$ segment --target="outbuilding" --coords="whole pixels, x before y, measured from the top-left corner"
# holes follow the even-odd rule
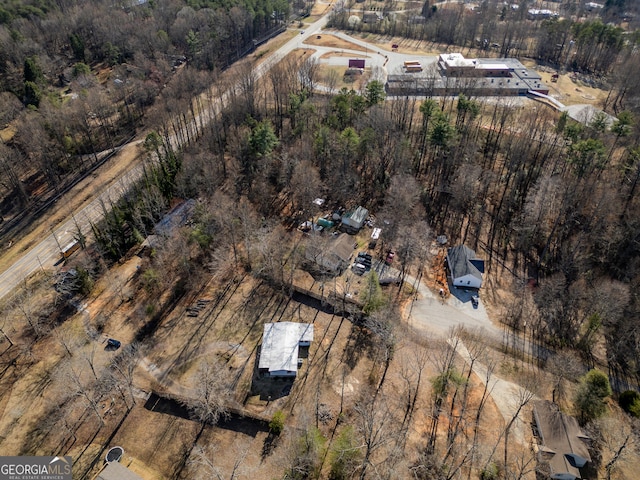
[[[474,251],[464,245],[461,245],[447,249],[447,263],[452,283],[456,287],[479,289],[482,285],[484,270],[484,260],[478,259]]]
[[[341,220],[343,228],[349,232],[357,233],[363,226],[367,218],[369,211],[365,208],[359,205],[355,210],[348,212],[343,215]]]
[[[98,475],[95,480],[144,480],[140,476],[136,474],[123,465],[116,461],[108,462],[103,469]]]
[[[279,322],[264,324],[263,336],[259,362],[259,373],[273,377],[296,377],[299,365],[299,347],[308,347],[313,340],[314,324],[290,322]]]

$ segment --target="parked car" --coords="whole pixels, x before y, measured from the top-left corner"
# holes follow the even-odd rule
[[[352,271],[357,275],[362,275],[367,271],[366,266],[360,263],[354,263],[354,264],[352,267]]]
[[[121,342],[115,339],[111,338],[110,337],[107,341],[107,348],[109,349],[116,350],[120,348],[121,346]]]
[[[395,256],[395,252],[391,250],[387,253],[387,256],[384,262],[388,265],[390,265],[392,263]]]
[[[477,309],[479,304],[479,299],[478,295],[472,295],[471,298],[471,302],[474,309]]]

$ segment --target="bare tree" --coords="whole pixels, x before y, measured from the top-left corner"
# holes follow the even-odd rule
[[[95,415],[101,425],[104,425],[104,420],[99,407],[100,398],[95,390],[95,383],[84,380],[83,370],[70,364],[68,364],[62,378],[72,395],[80,398],[87,409],[88,407]]]
[[[326,440],[318,428],[311,425],[311,423],[302,419],[301,424],[305,426],[299,434],[292,437],[285,456],[286,466],[286,472],[284,478],[289,480],[314,479],[320,478],[321,469],[324,458],[326,454]]]
[[[583,373],[584,367],[580,359],[572,351],[558,351],[546,362],[546,369],[552,373],[554,380],[552,390],[552,402],[559,403],[566,401],[569,393],[567,383],[576,381],[579,376]]]
[[[518,421],[522,421],[520,418],[522,411],[535,397],[534,388],[536,379],[529,379],[529,381],[525,382],[525,386],[519,386],[517,390],[513,395],[512,402],[512,409],[513,413],[507,422],[491,452],[487,458],[484,467],[485,471],[493,461],[493,457],[501,442],[503,443],[503,450],[504,474],[505,478],[509,478],[509,436],[514,426]]]
[[[318,80],[319,64],[315,57],[308,57],[300,66],[299,76],[301,84],[301,89],[307,91],[311,95],[312,95]]]
[[[427,348],[421,348],[416,345],[411,350],[411,354],[407,357],[403,358],[400,368],[400,376],[402,377],[405,387],[404,392],[405,406],[405,410],[401,425],[401,429],[407,429],[415,411],[422,383],[424,371],[428,361],[429,357]],[[401,435],[400,438],[407,440],[405,436]]]
[[[133,387],[134,381],[134,373],[138,363],[140,355],[140,347],[138,343],[133,343],[125,346],[111,364],[111,373],[115,380],[119,390],[122,383],[127,390],[131,401],[131,408],[136,405],[136,400]],[[123,399],[128,407],[125,396],[123,394]]]
[[[434,341],[430,350],[430,359],[436,370],[437,374],[431,381],[432,385],[432,407],[431,418],[427,440],[427,445],[425,451],[427,455],[431,455],[435,452],[437,435],[439,424],[443,410],[443,405],[449,394],[451,386],[459,380],[460,376],[454,369],[454,362],[456,355],[457,344],[461,340],[455,335],[452,342],[440,341]]]
[[[11,300],[12,307],[17,310],[37,336],[41,331],[40,319],[37,309],[34,288],[26,279],[20,284],[19,290],[14,295]]]
[[[638,420],[629,421],[629,419],[611,415],[606,417],[595,420],[587,425],[586,430],[595,441],[597,451],[600,457],[600,463],[604,470],[604,479],[609,480],[612,478],[617,478],[616,474],[619,470],[621,465],[633,458],[637,458],[639,445],[637,432],[638,424]]]
[[[381,450],[382,447],[393,441],[398,433],[397,428],[397,420],[387,397],[381,393],[374,395],[370,392],[365,392],[362,399],[355,405],[354,409],[356,416],[356,427],[362,439],[363,456],[360,471],[360,480],[364,480],[367,475],[368,468],[371,467],[375,470],[378,464],[390,459],[387,456],[374,462],[373,455]]]
[[[336,91],[336,86],[340,80],[340,76],[336,70],[328,70],[324,78],[324,83],[325,83],[330,95],[334,95]]]
[[[316,167],[308,160],[302,160],[295,165],[290,180],[290,187],[294,213],[302,212],[302,218],[307,219],[312,210],[313,205],[312,203],[314,199],[323,196],[325,188]]]
[[[232,399],[232,394],[227,367],[215,357],[211,358],[207,358],[201,365],[198,371],[197,382],[194,397],[187,401],[187,406],[202,424],[215,424],[222,418],[226,417],[229,413],[229,405]]]
[[[0,334],[5,337],[8,342],[9,342],[10,346],[14,346],[14,343],[7,333],[7,329],[6,325],[8,317],[8,316],[5,309],[3,308],[0,312]]]
[[[384,369],[376,390],[376,395],[380,392],[386,377],[391,362],[394,356],[397,340],[394,331],[394,324],[393,320],[398,320],[398,312],[392,307],[386,307],[386,308],[374,311],[365,319],[365,326],[373,334],[373,340],[377,353],[378,358],[384,362]]]
[[[212,444],[205,448],[197,445],[191,452],[188,462],[190,477],[196,480],[209,480],[213,479],[220,480],[236,480],[244,472],[243,463],[248,453],[247,448],[240,451],[235,447],[233,453],[225,451],[224,456],[235,458],[232,468],[228,475],[224,474],[222,468],[217,465],[216,457],[220,457],[220,453]]]

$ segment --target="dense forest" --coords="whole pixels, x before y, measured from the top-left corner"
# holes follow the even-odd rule
[[[280,31],[291,10],[286,1],[242,2],[124,2],[49,2],[2,2],[0,30],[0,123],[4,129],[0,155],[3,175],[0,214],[7,220],[26,212],[52,195],[56,195],[103,160],[112,149],[129,140],[142,123],[145,114],[164,88],[167,102],[180,102],[183,95],[192,95],[209,83],[216,74],[253,49],[256,43]],[[167,85],[177,70],[184,68],[186,63],[197,71],[209,72],[210,77],[197,84]]]
[[[299,262],[299,238],[293,227],[315,214],[313,199],[323,197],[328,208],[365,206],[385,225],[382,241],[394,248],[405,270],[419,273],[429,264],[424,241],[444,232],[452,243],[466,243],[486,260],[489,283],[483,291],[511,337],[525,336],[538,348],[531,361],[558,371],[558,352],[577,354],[586,367],[607,369],[617,392],[640,382],[640,299],[635,291],[640,285],[640,108],[637,85],[640,78],[635,35],[601,21],[546,20],[533,22],[489,1],[471,16],[462,9],[427,8],[425,24],[379,24],[380,33],[411,36],[462,48],[478,47],[476,37],[498,45],[486,55],[527,55],[555,66],[579,69],[611,88],[604,108],[617,116],[612,122],[598,114],[587,126],[543,106],[502,99],[385,97],[384,86],[375,80],[362,89],[319,92],[313,87],[325,80],[318,63],[292,54],[259,79],[249,62],[233,67],[233,85],[221,80],[222,72],[290,16],[287,2],[191,2],[155,1],[116,5],[108,2],[4,3],[0,15],[1,113],[5,141],[0,146],[3,198],[0,211],[8,220],[42,201],[44,192],[63,192],[66,183],[104,161],[108,153],[146,127],[144,178],[105,212],[104,221],[92,227],[98,254],[78,261],[79,291],[85,295],[110,264],[127,257],[150,233],[172,204],[179,199],[195,199],[195,213],[186,231],[164,240],[138,275],[143,289],[157,304],[140,316],[152,319],[136,335],[141,344],[148,341],[163,312],[212,274],[228,268],[259,279],[276,291],[287,292]],[[452,460],[439,462],[436,446],[439,416],[448,408],[448,419],[468,401],[463,375],[453,370],[455,351],[441,345],[441,375],[432,382],[434,411],[428,447],[410,473],[416,478],[454,478],[449,465],[469,461],[460,450],[449,448]],[[366,319],[366,328],[375,334],[377,360],[389,368],[394,348],[384,335],[397,306]],[[360,408],[372,410],[385,399],[382,379]],[[448,447],[463,441],[462,428],[451,422]],[[624,2],[607,2],[606,16],[626,9]],[[407,423],[416,405],[417,386],[406,407]],[[338,11],[333,25],[345,28],[347,21]],[[380,445],[371,437],[367,455]],[[226,92],[224,108],[215,100]],[[506,460],[508,427],[503,435]],[[370,464],[362,461],[361,479]],[[353,450],[353,438],[341,439]]]
[[[224,185],[233,185],[232,198],[246,197],[266,216],[304,209],[310,195],[326,194],[334,205],[362,203],[394,220],[394,228],[387,229],[388,242],[395,243],[414,222],[426,218],[432,227],[486,252],[492,270],[512,270],[516,285],[531,278],[540,285],[532,292],[537,308],[535,335],[542,344],[577,345],[589,359],[598,331],[606,337],[609,366],[627,377],[640,374],[637,356],[640,344],[637,320],[639,306],[633,293],[638,282],[638,182],[640,174],[634,81],[639,79],[634,36],[596,20],[578,23],[568,20],[532,21],[504,16],[489,2],[473,17],[450,9],[436,9],[420,35],[464,47],[491,33],[504,46],[523,43],[506,38],[517,34],[526,37],[527,53],[554,64],[567,56],[566,52],[544,53],[545,45],[561,44],[549,36],[559,35],[573,46],[575,67],[607,73],[613,87],[607,103],[621,112],[610,127],[602,116],[585,126],[548,111],[468,98],[419,100],[409,97],[385,101],[381,85],[372,82],[365,92],[343,91],[330,96],[314,96],[313,87],[319,80],[317,65],[290,60],[275,67],[264,81],[257,82],[249,66],[239,74],[242,91],[235,91],[228,108],[206,126],[195,117],[208,107],[192,97],[210,85],[220,70],[288,16],[289,6],[284,3],[203,3],[155,2],[115,6],[109,2],[36,4],[27,9],[6,3],[1,33],[3,122],[11,123],[16,134],[2,148],[4,215],[34,201],[37,184],[60,188],[66,178],[100,161],[99,153],[129,137],[143,118],[159,132],[144,144],[162,159],[158,178],[160,196],[143,203],[152,212],[128,211],[128,223],[136,228],[121,230],[123,214],[111,213],[117,234],[98,234],[109,254],[117,257],[138,240],[174,195],[205,199]],[[523,321],[523,308],[516,306],[505,315],[516,330]],[[174,152],[166,140],[170,132],[190,146],[183,152]],[[203,239],[211,239],[216,223],[202,226]],[[468,34],[466,22],[473,19],[482,30]],[[197,68],[177,69],[183,58]],[[439,37],[447,23],[451,26],[450,38]],[[462,21],[444,22],[449,15],[459,15]],[[333,21],[340,26],[340,12]]]

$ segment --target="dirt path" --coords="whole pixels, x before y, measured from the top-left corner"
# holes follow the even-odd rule
[[[170,376],[171,371],[163,364],[157,364],[147,357],[143,357],[139,364],[148,374],[153,380],[163,387],[170,393],[187,398],[195,396],[195,388],[192,384],[198,379],[191,377],[191,387],[176,383]],[[222,341],[207,343],[207,348],[200,352],[195,357],[189,357],[188,361],[175,365],[171,365],[171,369],[177,369],[182,367],[187,363],[191,363],[198,358],[218,353],[232,353],[237,356],[237,361],[244,361],[248,359],[250,354],[243,345]],[[146,385],[139,385],[140,388],[146,388]]]
[[[519,407],[520,401],[532,395],[522,387],[512,382],[505,380],[494,374],[491,374],[488,384],[486,383],[487,377],[487,367],[476,360],[473,364],[473,371],[484,384],[487,384],[488,390],[496,406],[503,417],[505,425],[514,417]],[[523,418],[525,412],[520,412],[510,430],[509,437],[522,445],[526,445],[526,431],[527,425]],[[459,355],[464,359],[466,363],[471,364],[472,360],[471,356],[465,345],[460,341],[458,341],[456,350]]]

